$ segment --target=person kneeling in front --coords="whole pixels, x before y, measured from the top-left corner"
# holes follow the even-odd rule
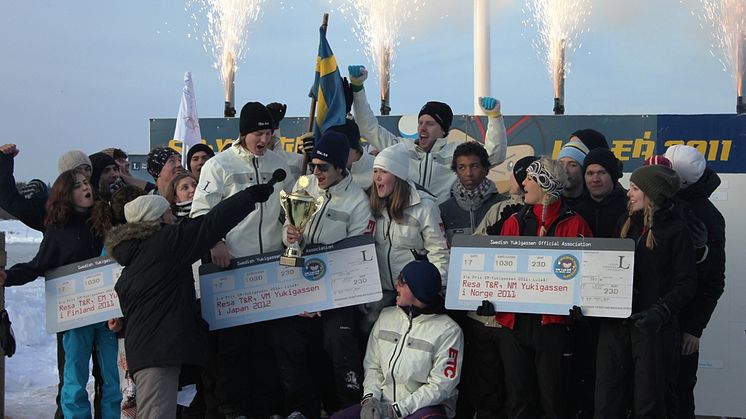
[[[463,354],[463,335],[459,325],[445,314],[444,302],[440,295],[441,279],[438,269],[430,262],[417,260],[405,265],[396,281],[396,307],[387,307],[381,313],[371,332],[364,361],[365,374],[363,399],[359,405],[355,405],[333,415],[331,419],[434,418],[454,418]]]

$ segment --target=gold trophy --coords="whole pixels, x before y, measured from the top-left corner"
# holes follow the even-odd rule
[[[321,209],[325,198],[322,196],[315,198],[308,193],[305,189],[300,189],[290,194],[280,190],[280,203],[285,212],[286,218],[291,226],[300,231],[304,228],[313,215]],[[302,251],[299,241],[289,245],[279,260],[280,265],[292,267],[299,267],[304,266],[304,259],[301,257]],[[299,185],[302,187],[308,186],[308,179],[303,175],[299,181]]]

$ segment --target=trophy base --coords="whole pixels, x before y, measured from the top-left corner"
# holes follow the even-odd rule
[[[305,263],[305,262],[304,258],[295,257],[291,256],[280,256],[279,263],[279,264],[283,266],[294,267],[303,267]]]

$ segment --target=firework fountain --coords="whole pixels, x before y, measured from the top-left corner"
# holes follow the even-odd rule
[[[224,117],[235,117],[235,74],[238,69],[238,63],[242,60],[246,44],[247,25],[251,22],[256,21],[259,16],[263,0],[187,0],[187,4],[194,10],[193,16],[195,33],[198,29],[199,22],[203,16],[206,17],[206,27],[198,37],[202,39],[205,51],[213,57],[213,67],[218,70],[219,77],[224,86],[225,96]]]
[[[746,113],[746,103],[744,103],[746,96],[746,5],[742,0],[700,0],[704,11],[700,18],[700,25],[714,37],[717,45],[713,44],[712,49],[721,51],[722,55],[720,61],[723,66],[723,72],[729,68],[733,69],[736,83],[737,101],[737,113],[741,114]],[[714,56],[716,54],[711,50]]]
[[[530,0],[525,11],[531,16],[523,23],[536,27],[538,35],[533,44],[540,56],[544,58],[551,78],[554,84],[554,106],[553,110],[555,114],[564,114],[564,86],[565,78],[570,69],[570,62],[566,60],[567,52],[573,52],[582,45],[574,45],[579,35],[589,30],[585,27],[586,20],[590,14],[591,8],[590,0]]]
[[[388,115],[390,111],[390,94],[391,72],[401,26],[415,13],[423,6],[424,0],[343,0],[339,8],[343,14],[353,16],[355,27],[353,31],[361,44],[368,59],[372,61],[378,74],[381,97],[381,115]]]

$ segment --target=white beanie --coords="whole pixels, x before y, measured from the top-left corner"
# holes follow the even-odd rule
[[[59,172],[60,174],[66,171],[74,169],[81,165],[87,164],[92,169],[92,164],[89,158],[86,154],[81,151],[77,150],[71,150],[64,153],[59,159],[58,164]]]
[[[124,205],[124,211],[126,222],[154,221],[160,219],[166,211],[170,210],[170,206],[167,200],[163,197],[159,195],[143,195],[145,196],[140,196]]]
[[[382,169],[405,181],[409,179],[409,152],[403,144],[396,144],[382,150],[375,158],[373,167],[376,168]]]
[[[665,151],[665,156],[671,163],[673,168],[677,173],[681,181],[681,188],[683,189],[698,181],[704,173],[706,166],[706,162],[703,154],[693,147],[685,145],[678,144],[670,147]]]

